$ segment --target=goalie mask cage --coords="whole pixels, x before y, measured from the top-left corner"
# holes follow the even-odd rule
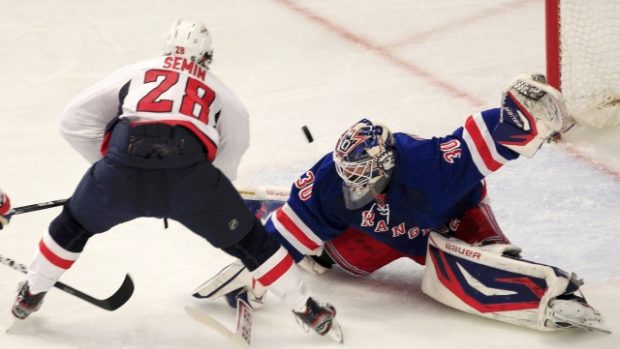
[[[579,124],[596,128],[620,126],[620,0],[546,0],[547,77],[551,85],[562,90],[569,113]]]

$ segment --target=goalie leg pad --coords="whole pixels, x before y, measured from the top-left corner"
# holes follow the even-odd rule
[[[232,307],[235,307],[237,296],[244,294],[245,299],[255,310],[263,306],[263,298],[266,293],[266,288],[254,279],[251,274],[241,261],[237,260],[224,268],[217,274],[202,284],[193,292],[193,297],[214,300],[227,295],[227,300]],[[229,293],[232,298],[228,299]]]
[[[432,232],[430,235],[422,287],[423,292],[440,302],[457,309],[473,314],[539,330],[556,330],[557,326],[549,326],[549,301],[571,290],[573,277],[557,268],[510,257],[510,252],[516,248],[512,244],[499,244],[484,246],[475,246]]]

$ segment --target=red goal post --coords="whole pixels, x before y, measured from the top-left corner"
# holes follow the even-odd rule
[[[563,92],[569,112],[578,123],[592,128],[604,128],[620,126],[620,1],[614,0],[545,0],[546,22],[547,74],[549,83]]]

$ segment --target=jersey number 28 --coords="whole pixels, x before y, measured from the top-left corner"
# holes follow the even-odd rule
[[[153,69],[145,72],[144,79],[144,83],[154,83],[161,79],[160,83],[137,102],[136,110],[140,112],[156,112],[163,113],[172,112],[175,104],[175,99],[160,99],[161,95],[175,86],[179,80],[179,73],[171,70]],[[186,81],[186,85],[180,103],[179,111],[181,114],[196,118],[205,123],[208,123],[209,107],[215,98],[215,92],[199,80],[188,77]]]

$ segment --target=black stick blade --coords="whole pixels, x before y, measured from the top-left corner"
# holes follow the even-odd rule
[[[129,300],[133,294],[134,290],[134,284],[129,274],[126,274],[124,281],[117,291],[111,296],[103,300],[95,298],[61,282],[57,282],[54,286],[74,296],[105,310],[113,311],[119,308]]]

